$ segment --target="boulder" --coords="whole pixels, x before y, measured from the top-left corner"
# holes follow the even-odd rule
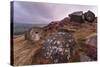
[[[84,19],[89,22],[93,22],[95,19],[95,15],[92,11],[88,10],[90,11],[84,13]]]
[[[83,12],[81,11],[76,11],[78,12],[74,12],[70,14],[69,15],[71,23],[72,21],[75,22],[83,23]]]
[[[50,36],[49,36],[43,45],[43,46],[40,52],[41,54],[41,56],[42,58],[50,60],[50,63],[61,63],[70,62],[71,59],[73,55],[76,48],[75,45],[76,47],[76,43],[74,39],[72,34],[64,30],[59,30],[58,32],[50,34],[52,35]]]

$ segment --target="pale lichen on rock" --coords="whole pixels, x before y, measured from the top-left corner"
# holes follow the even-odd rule
[[[54,63],[58,63],[69,62],[69,60],[72,56],[72,54],[75,48],[76,43],[75,42],[73,39],[74,39],[72,34],[68,32],[60,31],[55,33],[54,33],[50,36],[48,38],[43,45],[43,47],[41,51],[42,51],[42,56],[44,56],[46,58],[51,60],[53,64]]]

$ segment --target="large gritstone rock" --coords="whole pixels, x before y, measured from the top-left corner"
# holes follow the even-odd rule
[[[83,21],[83,12],[81,11],[76,11],[78,12],[74,12],[70,14],[69,13],[70,21],[76,22],[78,22],[82,23]]]
[[[89,12],[84,13],[84,19],[89,22],[93,22],[95,19],[95,14],[91,11],[87,11]]]
[[[46,59],[48,59],[52,62],[49,63],[62,63],[69,62],[72,57],[72,55],[73,55],[76,43],[75,42],[72,34],[68,32],[65,31],[65,30],[61,30],[58,32],[50,34],[52,35],[48,37],[48,38],[43,45],[41,52],[41,56]]]

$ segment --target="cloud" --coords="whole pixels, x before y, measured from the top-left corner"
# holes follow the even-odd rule
[[[84,11],[85,12],[89,10],[93,11],[97,16],[97,7],[95,6],[81,5],[75,5],[61,4],[46,3],[32,2],[18,1],[14,1],[14,22],[23,23],[30,23],[35,24],[33,23],[42,24],[40,23],[44,24],[42,23],[46,24],[49,23],[54,20],[60,20],[67,16],[69,16],[67,15],[75,11]]]

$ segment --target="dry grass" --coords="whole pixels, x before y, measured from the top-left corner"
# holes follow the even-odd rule
[[[17,65],[28,65],[32,64],[33,59],[34,61],[33,57],[36,53],[41,47],[42,45],[41,46],[41,41],[39,41],[35,43],[34,44],[29,41],[25,40],[24,35],[20,35],[22,36],[17,36],[19,37],[15,36],[17,37],[13,39],[14,43],[13,46],[14,44],[14,50],[13,48],[14,52],[14,63],[15,67]],[[81,24],[81,26],[77,27],[77,28],[70,25],[64,27],[67,28],[75,29],[77,30],[73,33],[76,41],[77,41],[79,48],[84,49],[82,46],[82,42],[83,43],[85,38],[89,35],[93,33],[94,33],[98,32],[96,31],[97,29],[97,25],[95,23],[91,24],[83,23],[85,24]]]
[[[19,37],[15,39],[14,40],[14,63],[15,67],[17,65],[27,65],[32,64],[32,57],[35,53],[41,46],[38,44],[40,43],[34,44],[26,40],[24,40],[24,36],[20,36],[22,37]]]

